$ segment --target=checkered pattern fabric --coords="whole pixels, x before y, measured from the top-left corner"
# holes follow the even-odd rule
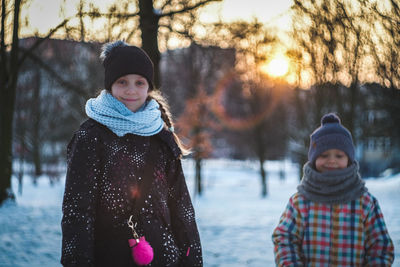
[[[331,205],[313,202],[308,200],[299,193],[294,194],[290,199],[278,225],[275,229],[272,236],[274,244],[275,261],[278,266],[391,266],[394,259],[394,247],[387,230],[378,202],[370,193],[366,192],[359,198],[348,203]]]

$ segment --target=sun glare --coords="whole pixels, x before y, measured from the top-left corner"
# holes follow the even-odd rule
[[[289,69],[289,62],[287,58],[283,56],[277,56],[269,61],[264,65],[261,68],[261,70],[271,76],[276,77],[281,77],[287,74],[287,73]]]

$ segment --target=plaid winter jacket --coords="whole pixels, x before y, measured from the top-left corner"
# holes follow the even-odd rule
[[[272,237],[274,244],[275,261],[278,266],[391,266],[394,259],[394,247],[387,230],[378,202],[370,193],[366,192],[361,197],[346,204],[327,204],[312,202],[297,192],[290,199],[285,211],[282,215],[279,224],[274,231]]]

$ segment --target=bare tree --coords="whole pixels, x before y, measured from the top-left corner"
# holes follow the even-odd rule
[[[261,194],[264,198],[268,194],[267,185],[267,173],[265,169],[265,164],[268,159],[277,158],[276,151],[281,156],[285,155],[286,145],[286,130],[285,109],[281,98],[286,90],[283,82],[267,76],[260,70],[260,66],[266,62],[275,52],[275,48],[279,41],[274,35],[272,30],[267,28],[257,21],[249,22],[238,21],[231,23],[220,23],[204,26],[210,33],[204,41],[233,48],[237,51],[237,63],[235,67],[235,72],[232,87],[224,92],[229,99],[222,104],[217,98],[221,98],[217,92],[213,110],[217,117],[234,133],[231,137],[232,144],[247,152],[248,156],[255,157],[259,163],[259,170],[261,181]],[[277,119],[278,115],[282,115],[279,127],[275,127],[273,122]],[[237,140],[246,140],[245,142]]]
[[[177,124],[179,133],[188,139],[187,144],[191,149],[191,156],[194,160],[195,166],[196,193],[202,194],[202,161],[212,155],[213,147],[212,136],[214,138],[219,129],[211,112],[211,105],[210,100],[215,91],[218,80],[232,69],[235,61],[235,54],[233,49],[223,49],[213,46],[202,46],[192,42],[191,47],[169,51],[164,56],[162,62],[163,75],[164,79],[163,91],[169,98],[173,104],[172,109],[175,116],[178,117]]]
[[[213,128],[213,124],[209,108],[208,97],[204,89],[200,88],[194,97],[186,101],[186,107],[177,124],[180,130],[180,133],[189,140],[188,145],[192,151],[191,155],[195,163],[195,191],[198,195],[202,195],[203,191],[202,180],[202,161],[210,156],[213,148],[210,139],[211,135],[209,130]]]
[[[99,56],[100,44],[48,39],[42,43],[40,47],[30,54],[22,66],[18,83],[16,104],[22,116],[18,116],[14,121],[14,128],[26,129],[22,137],[22,130],[14,142],[14,146],[19,147],[25,144],[27,150],[26,160],[33,163],[35,168],[35,177],[47,172],[42,165],[46,164],[49,170],[49,162],[54,162],[63,157],[64,151],[55,150],[51,155],[50,148],[65,146],[72,133],[86,116],[83,107],[88,97],[94,96],[101,86],[102,82],[102,74]],[[21,49],[29,47],[37,38],[27,38],[21,40],[20,45]],[[59,127],[59,121],[63,121],[63,127]]]
[[[299,140],[306,140],[310,131],[319,125],[319,119],[326,111],[335,111],[339,113],[345,126],[353,133],[354,141],[358,142],[366,131],[362,116],[368,105],[363,102],[361,89],[364,83],[377,82],[384,86],[392,88],[393,95],[392,100],[386,103],[388,112],[394,115],[387,119],[389,124],[398,125],[399,117],[399,101],[398,97],[399,73],[398,64],[400,59],[399,46],[400,37],[399,32],[400,13],[398,0],[381,2],[373,1],[358,1],[340,0],[318,1],[306,0],[302,1],[294,0],[293,32],[292,36],[297,48],[292,54],[298,64],[300,72],[309,74],[302,81],[310,81],[307,86],[310,90],[303,92],[296,90],[298,94],[297,100],[304,101],[303,108],[297,103],[300,127],[310,127],[307,135],[296,132]],[[394,125],[393,130],[399,136],[399,128]]]
[[[293,8],[294,12],[293,37],[298,46],[298,50],[301,54],[303,59],[308,61],[307,66],[303,66],[305,71],[308,71],[315,87],[326,84],[342,84],[348,86],[348,90],[342,92],[338,90],[339,86],[333,87],[336,91],[336,108],[341,115],[346,126],[353,132],[356,126],[355,119],[358,106],[359,85],[366,57],[367,45],[366,39],[368,36],[368,16],[366,10],[361,7],[359,3],[345,0],[334,0],[318,2],[312,1],[299,1],[295,0]],[[326,98],[316,90],[314,99],[316,110],[314,110],[314,121],[317,122],[324,112],[323,108],[327,102],[332,100]]]
[[[303,92],[299,89],[295,90],[294,107],[296,120],[293,124],[295,128],[291,135],[299,146],[295,152],[300,164],[303,165],[307,159],[306,155],[310,132],[318,126],[321,116],[328,111],[335,111],[339,113],[345,126],[356,135],[355,129],[360,126],[356,115],[361,112],[359,88],[363,78],[364,63],[367,58],[368,44],[366,40],[368,36],[368,12],[356,1],[339,0],[319,1],[306,0],[302,1],[295,0],[292,8],[294,12],[293,19],[293,30],[292,37],[295,43],[295,48],[289,54],[297,65],[297,70],[299,74],[299,86],[305,87],[309,90]],[[355,136],[355,142],[359,138]]]
[[[141,47],[148,53],[154,64],[155,72],[154,78],[156,87],[161,86],[159,64],[161,59],[160,52],[160,42],[166,48],[168,45],[168,39],[172,37],[177,38],[183,38],[189,40],[193,39],[194,34],[193,27],[196,23],[198,19],[197,11],[208,4],[214,2],[222,1],[220,0],[142,0],[131,0],[112,5],[107,13],[100,12],[98,8],[91,7],[89,11],[82,13],[94,19],[101,18],[107,18],[109,22],[108,25],[117,26],[120,28],[114,36],[112,32],[113,28],[109,28],[109,33],[106,40],[124,37],[128,41],[132,41],[138,32],[134,30],[136,26],[140,31]]]
[[[37,41],[25,52],[21,52],[19,45],[19,32],[21,23],[20,12],[23,1],[19,0],[11,1],[1,0],[1,29],[0,34],[1,38],[0,45],[0,94],[2,95],[0,109],[0,203],[9,198],[13,198],[13,194],[11,188],[12,160],[12,142],[13,134],[12,130],[17,83],[20,67],[26,58],[29,52],[34,51],[43,41],[51,36],[60,28],[67,23],[68,20],[64,20],[61,24],[50,30],[44,38]]]
[[[396,0],[387,1],[387,5],[382,6],[377,2],[373,2],[368,5],[365,3],[367,6],[375,16],[376,22],[373,26],[374,32],[377,32],[375,38],[370,40],[371,53],[377,67],[377,74],[382,85],[389,88],[391,92],[385,100],[384,98],[383,104],[390,115],[388,124],[390,124],[390,130],[395,147],[400,147],[400,95],[399,91],[400,87],[400,68],[399,70],[400,61],[400,1]]]

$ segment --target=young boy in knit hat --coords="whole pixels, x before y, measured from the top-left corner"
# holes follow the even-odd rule
[[[322,117],[321,126],[311,134],[308,161],[303,168],[303,177],[297,192],[290,199],[278,225],[275,229],[272,236],[274,245],[275,261],[278,266],[391,266],[394,259],[394,246],[386,228],[382,213],[376,198],[369,193],[364,182],[360,177],[358,164],[354,157],[355,152],[351,134],[341,123],[337,115],[330,113]]]

